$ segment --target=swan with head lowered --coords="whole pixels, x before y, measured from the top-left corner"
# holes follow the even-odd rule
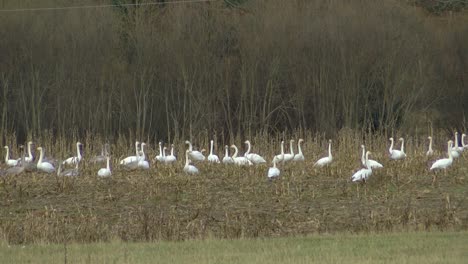
[[[404,159],[406,158],[406,154],[404,151],[404,140],[403,138],[399,138],[399,141],[401,141],[401,148],[402,149],[398,150],[393,149],[394,144],[394,140],[392,136],[389,140],[391,141],[391,144],[389,149],[390,157],[391,159],[396,160]]]
[[[301,144],[304,140],[302,138],[298,140],[298,152],[294,157],[293,161],[304,161],[305,159],[301,148]]]
[[[71,157],[64,160],[62,164],[71,165],[73,165],[79,163],[81,161],[82,157],[80,149],[80,146],[82,146],[82,143],[78,142],[76,144],[77,156]]]
[[[198,174],[199,172],[197,168],[193,165],[190,164],[190,161],[189,156],[191,151],[189,150],[190,149],[186,150],[186,161],[185,165],[183,169],[187,174]]]
[[[426,152],[426,156],[432,156],[434,152],[432,148],[433,140],[431,136],[428,136],[429,144],[428,151]]]
[[[369,161],[368,157],[371,152],[367,151],[365,156],[365,160],[364,164],[365,168],[363,168],[358,171],[354,174],[352,175],[351,180],[354,182],[367,181],[367,180],[372,174],[372,169],[368,162]]]
[[[214,143],[214,142],[212,139],[210,142],[210,153],[207,158],[209,162],[214,163],[220,163],[219,157],[213,153]]]
[[[16,166],[18,165],[18,161],[20,160],[16,159],[10,159],[9,147],[8,146],[4,146],[4,147],[6,151],[5,158],[5,162],[7,166],[12,167]]]
[[[383,165],[380,163],[374,160],[368,159],[369,158],[365,156],[366,154],[365,146],[363,145],[361,145],[362,151],[361,162],[363,166],[369,167],[373,169],[378,168],[383,168]]]
[[[42,147],[39,147],[36,149],[40,151],[40,154],[39,159],[36,166],[36,168],[42,172],[51,173],[55,172],[55,168],[54,167],[51,163],[44,161],[43,160],[44,155],[44,151]]]
[[[137,162],[139,158],[139,149],[138,147],[140,143],[141,142],[137,141],[135,143],[135,149],[136,155],[134,156],[129,156],[121,160],[120,163],[122,165],[126,165],[132,163]]]
[[[229,146],[227,145],[225,145],[225,154],[222,161],[225,164],[233,164],[234,162],[234,161],[229,155]]]
[[[313,165],[316,167],[322,167],[331,164],[332,160],[333,162],[333,157],[331,151],[331,145],[332,141],[333,140],[329,139],[328,150],[328,156],[320,159]]]
[[[97,175],[100,177],[108,177],[112,175],[111,169],[110,166],[110,157],[111,156],[107,155],[106,160],[106,167],[104,168],[99,169]]]
[[[191,161],[203,161],[205,160],[205,156],[201,153],[203,152],[193,150],[193,147],[191,142],[187,140],[188,141],[184,141],[186,142],[184,143],[189,145],[189,152],[188,154]]]
[[[279,177],[280,175],[280,171],[277,167],[275,156],[272,161],[273,165],[273,167],[270,167],[267,175],[269,180],[272,180]],[[283,154],[280,155],[284,155],[284,152]]]
[[[232,157],[235,164],[238,165],[242,165],[240,166],[247,165],[252,165],[252,162],[248,159],[245,157],[238,157],[238,149],[234,144],[230,147],[234,149],[234,153]]]
[[[245,143],[245,145],[246,143],[248,148],[244,155],[244,157],[245,157],[253,163],[253,164],[257,164],[266,163],[265,159],[259,155],[254,153],[250,153],[251,148],[251,144],[249,140],[246,140]]]

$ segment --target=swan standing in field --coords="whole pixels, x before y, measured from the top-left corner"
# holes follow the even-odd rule
[[[7,166],[12,167],[17,166],[18,164],[18,160],[16,159],[10,159],[9,147],[8,146],[4,146],[4,147],[6,151],[5,158],[5,162]]]
[[[277,162],[284,161],[284,154],[285,156],[284,149],[284,141],[281,141],[281,150],[280,154],[279,154],[275,156],[274,155],[274,160]]]
[[[458,158],[463,150],[463,147],[460,147],[458,141],[458,132],[455,132],[455,145],[456,146],[452,147],[452,155],[454,158]],[[453,152],[458,152],[456,153]]]
[[[407,156],[406,155],[404,151],[404,140],[403,138],[399,138],[399,141],[401,141],[401,150],[397,150],[393,149],[394,144],[394,140],[393,137],[389,138],[389,139],[391,142],[390,149],[389,147],[390,158],[394,160],[398,160],[403,159]]]
[[[112,175],[112,173],[110,167],[110,157],[109,154],[106,158],[106,168],[103,168],[99,169],[98,173],[97,173],[99,177],[108,177]]]
[[[229,155],[229,146],[227,145],[225,145],[225,154],[222,161],[225,164],[233,164],[234,162],[234,161]]]
[[[23,146],[20,146],[20,149],[23,149],[23,152],[22,157],[18,163],[17,166],[11,167],[4,171],[4,175],[6,175],[13,176],[18,175],[24,172],[26,167],[27,162],[25,162],[25,157],[24,150]]]
[[[433,140],[431,136],[428,137],[429,143],[429,147],[427,153],[426,151],[426,156],[432,156],[434,152],[432,148]]]
[[[453,154],[452,147],[453,141],[449,140],[447,144],[447,150],[448,158],[440,159],[434,162],[430,169],[431,171],[437,169],[444,169],[444,173],[446,173],[446,169],[450,166],[452,165],[453,161],[452,152]],[[435,183],[436,179],[436,174],[434,174],[433,179],[433,184]]]
[[[294,140],[292,138],[290,141],[290,153],[288,153],[284,154],[283,161],[284,162],[290,161],[293,160],[294,156],[294,152],[293,147]]]
[[[166,156],[164,160],[166,164],[167,163],[172,163],[177,161],[175,160],[177,160],[175,155],[174,154],[174,144],[171,145],[171,150],[170,155]]]
[[[186,142],[184,143],[189,145],[189,154],[188,152],[191,161],[203,161],[205,160],[205,156],[199,151],[195,151],[194,152],[193,147],[191,142],[187,140],[188,141],[184,141]]]
[[[259,155],[254,153],[250,153],[251,148],[251,144],[249,140],[247,140],[243,143],[247,144],[248,150],[247,148],[247,152],[245,152],[244,157],[245,157],[250,160],[253,164],[257,164],[266,163],[265,159]]]
[[[234,144],[230,146],[232,147],[230,148],[234,148],[234,153],[232,157],[236,165],[252,165],[252,162],[248,159],[245,157],[237,157],[238,153],[238,149]]]
[[[44,152],[42,147],[39,147],[36,149],[40,151],[40,154],[39,159],[36,166],[38,170],[48,173],[52,173],[55,172],[55,168],[54,167],[51,163],[47,162],[43,162]]]
[[[162,142],[160,142],[158,143],[159,147],[159,155],[156,156],[154,160],[154,161],[165,162],[164,154],[163,153]]]
[[[138,147],[140,143],[141,142],[137,141],[135,143],[135,148],[136,156],[129,156],[121,160],[120,163],[122,165],[126,165],[131,163],[136,162],[138,161],[139,151]]]
[[[66,176],[68,177],[79,176],[80,172],[79,171],[79,163],[80,162],[76,163],[76,164],[74,169],[70,169],[63,171],[62,170],[62,163],[59,163],[59,166],[57,170],[57,176]]]
[[[33,143],[32,141],[28,141],[27,146],[27,148],[28,156],[24,158],[25,161],[31,163],[29,162],[33,162],[34,158],[31,151],[31,147]]]
[[[362,165],[367,167],[367,166],[371,168],[383,168],[383,165],[380,163],[374,160],[369,159],[366,156],[365,146],[363,145],[361,145],[362,151],[361,161]]]
[[[81,161],[82,157],[80,149],[80,146],[83,144],[79,142],[77,142],[76,145],[77,152],[77,156],[71,157],[66,159],[62,164],[71,165],[73,165],[79,163]]]
[[[214,142],[212,139],[210,142],[210,153],[207,158],[209,162],[214,163],[220,163],[219,157],[217,155],[213,154]]]
[[[138,156],[138,160],[141,161],[146,161],[146,156],[144,148],[146,145],[145,141],[144,143],[143,141],[140,146],[141,146],[141,149]]]
[[[328,156],[320,159],[313,165],[316,167],[322,167],[331,163],[333,159],[331,151],[331,145],[332,141],[330,138],[329,142],[328,151]]]
[[[461,141],[463,149],[466,149],[468,146],[468,145],[465,144],[465,139],[466,135],[467,134],[463,133],[461,139]]]
[[[369,161],[368,157],[371,152],[367,151],[365,155],[365,160],[364,164],[365,168],[363,168],[358,171],[354,174],[352,175],[351,180],[354,182],[367,181],[367,180],[372,174],[372,169],[369,164],[368,161]]]
[[[106,160],[106,156],[108,155],[108,151],[109,145],[107,142],[106,144],[104,144],[101,150],[101,154],[93,157],[90,160],[90,162],[95,163],[105,162]]]
[[[293,160],[296,161],[304,161],[305,159],[303,153],[302,154],[301,144],[304,140],[302,138],[298,140],[298,153],[295,155]]]
[[[191,151],[189,150],[190,149],[186,150],[186,161],[185,165],[183,169],[187,174],[198,174],[199,172],[199,171],[195,166],[190,164],[190,162],[189,155]]]

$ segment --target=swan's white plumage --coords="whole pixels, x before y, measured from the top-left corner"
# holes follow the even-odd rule
[[[401,150],[397,150],[393,149],[394,144],[394,140],[392,137],[389,139],[391,142],[391,144],[389,149],[390,157],[390,158],[394,160],[398,160],[406,158],[406,154],[404,151],[404,140],[405,139],[401,138],[398,140],[402,142],[401,145]]]
[[[205,160],[205,156],[199,151],[195,151],[194,152],[193,147],[190,141],[184,141],[186,142],[184,143],[189,145],[189,157],[191,161],[203,161]]]
[[[54,167],[51,163],[47,162],[43,162],[43,160],[44,152],[42,147],[39,147],[36,149],[40,151],[40,156],[36,166],[37,169],[44,172],[48,173],[52,173],[55,172],[55,168]]]
[[[453,141],[449,140],[447,144],[448,144],[447,150],[448,158],[440,159],[434,162],[430,169],[430,170],[439,169],[445,169],[452,165],[453,161],[452,152],[453,154],[452,147]]]
[[[251,148],[251,144],[249,140],[246,140],[245,143],[246,144],[248,145],[248,148],[245,154],[244,155],[246,158],[250,160],[253,164],[257,164],[266,163],[266,160],[262,157],[259,155],[255,153],[250,153]]]
[[[212,139],[210,142],[210,153],[207,158],[208,161],[212,163],[220,163],[219,157],[213,153],[214,143],[214,142]]]
[[[296,161],[304,161],[305,159],[301,148],[301,144],[304,140],[303,139],[299,139],[298,142],[298,153],[295,155],[293,160]]]
[[[331,151],[331,144],[332,140],[330,138],[328,148],[328,156],[320,159],[313,165],[316,167],[322,167],[326,165],[328,165],[333,161],[333,157]]]
[[[112,175],[112,173],[110,167],[110,158],[108,155],[106,158],[106,166],[105,168],[101,168],[98,172],[99,173],[97,173],[99,177],[108,177]]]
[[[199,172],[199,171],[195,166],[190,164],[190,161],[189,156],[191,151],[190,150],[186,150],[186,161],[185,165],[183,169],[187,174],[198,174]]]
[[[352,175],[351,179],[353,182],[366,181],[372,174],[372,168],[369,166],[368,161],[369,161],[368,157],[370,153],[371,152],[367,151],[365,157],[365,168],[363,168],[358,171]]]
[[[227,145],[225,145],[225,156],[223,158],[222,162],[225,164],[233,164],[234,162],[234,160],[229,155],[229,146]]]
[[[235,164],[238,165],[242,166],[247,165],[252,165],[252,162],[248,159],[245,157],[238,157],[238,149],[234,144],[230,146],[232,147],[230,148],[234,148],[235,151],[232,157],[234,161]]]
[[[76,143],[77,156],[70,157],[63,161],[62,164],[71,165],[75,165],[81,161],[82,159],[81,151],[80,150],[80,146],[83,144],[79,142]]]
[[[373,169],[378,168],[383,168],[383,165],[375,160],[367,159],[367,163],[369,167]],[[365,155],[366,151],[365,150],[365,146],[363,145],[361,145],[362,151],[361,162],[363,166],[366,166],[366,159]]]

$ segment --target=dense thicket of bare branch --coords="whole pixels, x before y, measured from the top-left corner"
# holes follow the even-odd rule
[[[424,127],[430,122],[443,127],[463,126],[468,109],[468,18],[463,12],[444,17],[432,17],[418,8],[401,1],[338,1],[273,0],[269,1],[246,1],[237,9],[222,2],[155,6],[2,13],[0,17],[0,135],[17,132],[20,138],[29,134],[37,136],[47,131],[60,136],[71,136],[91,132],[109,137],[136,132],[136,136],[148,135],[163,138],[175,136],[189,138],[214,131],[227,137],[262,132],[272,132],[299,128],[328,133],[344,127],[385,131],[386,129]],[[5,0],[0,2],[1,8],[38,6],[37,1],[21,2]],[[61,5],[65,1],[40,1],[41,5]]]

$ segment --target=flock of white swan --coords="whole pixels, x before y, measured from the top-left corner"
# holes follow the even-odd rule
[[[0,171],[0,175],[17,175],[29,170],[35,170],[46,173],[56,173],[60,176],[76,176],[80,174],[79,165],[83,158],[81,151],[82,143],[76,142],[76,156],[70,157],[60,162],[46,157],[42,147],[38,147],[39,157],[36,163],[31,149],[34,142],[28,141],[27,150],[23,150],[23,157],[15,160],[10,157],[9,147],[5,145],[5,163],[8,169]],[[185,152],[185,164],[182,170],[188,174],[198,174],[199,170],[193,163],[207,161],[214,164],[219,163],[246,166],[261,164],[266,164],[266,160],[261,155],[251,152],[252,145],[248,140],[244,142],[247,146],[247,151],[240,157],[238,149],[234,144],[230,146],[234,151],[233,156],[229,155],[229,145],[225,146],[224,156],[222,160],[214,153],[214,141],[210,140],[210,151],[207,157],[202,153],[206,150],[199,151],[194,150],[191,141],[184,141],[188,147]],[[272,167],[268,168],[267,177],[271,180],[280,176],[280,171],[277,163],[296,162],[301,162],[305,160],[301,146],[304,140],[299,138],[297,145],[298,152],[294,154],[294,140],[290,140],[290,153],[285,153],[283,140],[280,146],[280,153],[272,158]],[[444,170],[451,166],[454,158],[458,158],[464,149],[468,148],[464,141],[466,135],[462,134],[461,141],[462,147],[458,142],[458,133],[455,131],[455,145],[451,139],[447,143],[447,158],[437,160],[431,165],[430,170],[442,169]],[[141,169],[146,170],[150,168],[145,152],[146,143],[137,141],[135,145],[135,155],[120,160],[120,166],[130,169]],[[383,168],[382,164],[369,158],[371,151],[366,151],[365,146],[361,145],[362,150],[361,161],[363,167],[351,176],[351,182],[365,182],[372,174],[373,169]],[[108,177],[112,175],[110,160],[109,145],[105,143],[100,155],[92,157],[89,161],[93,163],[106,162],[106,167],[99,169],[97,173],[98,177]],[[163,147],[163,143],[159,142],[159,153],[152,161],[166,164],[170,164],[177,161],[174,151],[174,144],[171,145],[170,155],[166,155],[167,147]],[[394,139],[390,137],[389,157],[393,160],[402,160],[407,156],[404,150],[404,138],[398,138],[401,143],[400,149],[394,149]],[[331,164],[333,160],[332,151],[332,140],[328,140],[328,156],[322,158],[314,163],[314,167],[322,167]],[[432,148],[432,137],[428,137],[429,144],[426,156],[431,156],[435,153]],[[75,166],[71,169],[62,170],[62,166]],[[58,170],[54,169],[58,163]]]

